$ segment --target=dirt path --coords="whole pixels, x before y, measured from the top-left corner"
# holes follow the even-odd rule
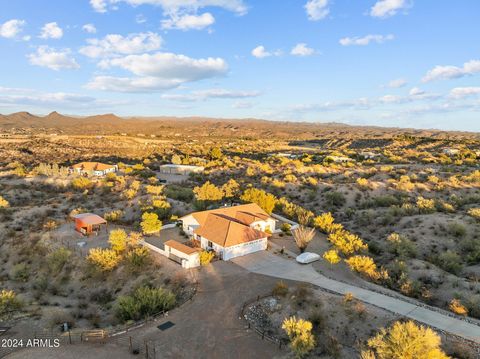
[[[368,290],[327,278],[315,271],[311,265],[301,265],[292,260],[285,259],[266,251],[262,251],[243,257],[238,257],[232,260],[236,264],[254,273],[262,274],[278,278],[282,278],[290,280],[308,282],[333,292],[341,294],[351,293],[357,298],[365,302],[426,324],[436,328],[467,339],[480,344],[480,326],[475,325],[459,319],[451,317],[430,309]]]

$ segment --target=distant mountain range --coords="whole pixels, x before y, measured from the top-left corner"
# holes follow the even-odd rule
[[[0,130],[9,132],[21,130],[27,134],[44,133],[50,133],[83,135],[98,135],[121,134],[167,137],[172,136],[205,137],[268,138],[277,137],[285,138],[310,139],[325,137],[336,137],[347,136],[375,138],[382,137],[392,137],[400,134],[424,137],[453,138],[478,137],[478,134],[461,132],[444,132],[436,130],[424,130],[389,128],[366,126],[352,126],[344,124],[334,123],[289,122],[270,121],[257,119],[226,119],[199,117],[132,117],[124,118],[111,114],[104,114],[85,117],[69,116],[54,112],[44,116],[39,116],[26,112],[18,112],[7,115],[0,115]]]

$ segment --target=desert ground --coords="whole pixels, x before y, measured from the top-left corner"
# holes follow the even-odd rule
[[[480,324],[480,137],[471,133],[352,127],[333,124],[322,125],[203,119],[122,119],[109,115],[73,119],[56,113],[43,117],[22,113],[0,117],[0,289],[6,299],[0,303],[0,327],[11,328],[1,337],[46,332],[60,336],[63,323],[75,334],[98,329],[112,334],[162,311],[176,325],[160,334],[157,326],[168,318],[163,316],[104,344],[74,343],[52,351],[43,349],[44,357],[80,357],[99,346],[98,358],[118,351],[118,358],[131,356],[129,336],[137,343],[148,343],[165,357],[294,357],[281,322],[294,315],[312,322],[316,344],[306,357],[358,358],[372,336],[404,318],[386,310],[306,284],[251,273],[236,264],[215,259],[203,267],[187,270],[157,253],[141,251],[140,239],[159,247],[172,238],[188,244],[189,239],[175,223],[181,215],[234,203],[257,202],[261,207],[313,231],[312,238],[301,246],[287,222],[278,221],[278,230],[270,238],[269,253],[291,260],[306,249],[323,257],[312,265],[316,272],[339,281],[391,295],[409,298],[476,326]],[[479,352],[476,344],[441,331],[441,347],[450,357],[477,358]],[[94,236],[84,237],[74,230],[72,215],[88,211],[108,219],[108,226]],[[68,170],[75,162],[92,161],[118,165],[118,172],[104,176],[80,176]],[[167,175],[160,173],[160,166],[169,163],[203,166],[204,172],[188,175]],[[127,304],[139,299],[141,294],[161,296],[161,303],[154,308],[131,310]],[[145,234],[142,215],[153,212],[167,229]],[[128,234],[128,248],[115,252],[110,239],[112,231]],[[107,263],[95,261],[91,254],[94,249],[113,252]],[[13,358],[33,358],[40,352],[28,349],[8,353]],[[339,259],[330,261],[326,253],[334,254]],[[273,341],[261,337],[266,333]]]

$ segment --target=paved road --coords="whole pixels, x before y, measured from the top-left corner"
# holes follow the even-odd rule
[[[298,281],[308,282],[320,287],[334,292],[339,294],[352,293],[354,296],[362,301],[404,316],[467,339],[480,343],[480,326],[463,321],[417,305],[368,290],[327,278],[319,273],[310,265],[301,265],[292,260],[286,259],[266,251],[261,251],[250,255],[236,258],[232,260],[236,264],[254,273],[262,274],[274,277]]]

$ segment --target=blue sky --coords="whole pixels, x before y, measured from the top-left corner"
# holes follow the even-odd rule
[[[468,0],[446,1],[424,0],[104,0],[47,1],[27,0],[0,1],[0,113],[24,111],[41,114],[57,111],[68,114],[83,115],[112,112],[121,115],[159,116],[164,115],[239,118],[253,117],[276,120],[338,122],[353,124],[480,131],[480,29],[479,25],[480,2]]]

